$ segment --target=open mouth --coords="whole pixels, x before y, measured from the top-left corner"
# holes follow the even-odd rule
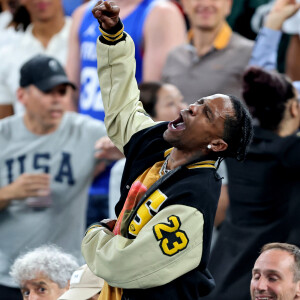
[[[180,114],[178,118],[170,122],[168,128],[174,131],[174,130],[178,131],[176,130],[184,130],[186,128],[184,120],[181,114]]]
[[[256,298],[254,299],[259,300],[271,300],[275,298],[268,296],[256,296]]]

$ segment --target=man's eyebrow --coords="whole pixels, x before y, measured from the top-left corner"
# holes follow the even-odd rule
[[[267,273],[267,274],[271,273],[277,275],[281,277],[281,273],[277,270],[271,269],[269,269],[262,271],[260,269],[256,268],[254,269],[252,269],[252,273],[256,273],[258,272],[263,273]]]
[[[207,114],[210,121],[212,121],[216,118],[215,117],[212,111],[208,105],[206,105],[208,104],[204,102],[205,108],[205,110],[209,113]]]
[[[35,286],[46,285],[47,285],[47,283],[43,281],[38,281],[40,282],[32,282],[31,284]],[[27,287],[25,286],[21,286],[20,289],[27,289]]]

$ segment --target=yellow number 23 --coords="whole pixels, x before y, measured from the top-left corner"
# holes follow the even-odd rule
[[[183,250],[187,247],[189,240],[185,232],[180,229],[181,223],[179,217],[173,215],[167,218],[169,223],[170,224],[160,223],[153,227],[154,234],[157,240],[160,241],[160,247],[162,251],[165,255],[170,256],[174,255]]]

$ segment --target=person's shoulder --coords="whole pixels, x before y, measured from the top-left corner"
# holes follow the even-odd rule
[[[163,68],[162,75],[163,81],[167,79],[165,78],[173,75],[178,73],[178,71],[182,71],[181,67],[182,68],[186,69],[190,65],[193,60],[194,57],[198,57],[195,49],[194,46],[188,43],[187,43],[180,45],[171,50],[168,55],[165,63]]]
[[[282,148],[286,150],[287,149],[292,147],[296,147],[296,145],[299,149],[300,145],[300,132],[296,132],[298,133],[292,135],[277,139],[277,141],[276,142],[282,146]]]
[[[195,49],[194,46],[188,43],[185,43],[178,46],[177,46],[170,51],[167,58],[167,63],[170,63],[174,61],[181,60],[185,60],[189,57],[190,53],[195,53]]]
[[[180,179],[178,178],[174,187],[174,191],[178,200],[179,201],[186,205],[195,207],[201,211],[207,206],[212,204],[216,204],[219,198],[220,191],[222,182],[221,179],[214,168],[199,168],[197,169],[193,168],[184,170],[182,174]]]
[[[73,18],[69,16],[65,16],[64,19],[65,20],[65,24],[64,25],[59,33],[65,35],[69,35],[70,30],[73,22]]]
[[[66,112],[65,115],[66,123],[71,125],[72,126],[82,130],[91,130],[93,129],[97,130],[101,130],[100,134],[103,131],[105,131],[105,126],[103,121],[95,119],[88,115],[81,114],[76,112]]]
[[[243,36],[236,32],[233,32],[232,37],[232,43],[234,46],[242,48],[251,50],[252,49],[254,45],[254,41],[246,38],[246,37]]]
[[[15,41],[9,44],[5,45],[4,45],[1,47],[0,47],[1,65],[5,64],[6,62],[11,60],[13,56],[14,53],[18,52],[18,47],[20,44],[19,42],[15,40]]]
[[[72,15],[73,22],[80,22],[82,19],[84,15],[87,11],[87,9],[89,9],[91,5],[91,3],[89,2],[87,2],[81,5],[77,8],[75,10]]]
[[[183,26],[185,27],[184,19],[183,15],[179,9],[179,7],[171,1],[162,0],[158,1],[155,1],[155,0],[150,3],[149,8],[151,9],[148,14],[145,27],[150,29],[151,28],[159,28],[160,26],[167,27],[171,25],[172,22],[173,26],[173,27],[177,28],[177,26]]]
[[[189,186],[193,186],[193,193],[197,194],[200,190],[202,192],[207,191],[211,189],[215,186],[218,185],[221,179],[219,175],[216,173],[216,169],[209,163],[205,164],[199,163],[197,163],[189,165],[184,167],[184,179],[183,177],[180,184]]]
[[[153,5],[153,10],[154,8],[157,12],[166,13],[180,13],[179,7],[174,3],[171,1],[161,0],[159,1],[152,1]]]
[[[11,138],[16,130],[18,130],[18,125],[22,122],[23,118],[23,115],[14,115],[10,116],[0,120],[0,134],[1,138],[6,139],[4,140]]]
[[[65,113],[65,117],[69,120],[68,121],[79,126],[83,125],[84,126],[90,124],[101,124],[101,126],[104,125],[103,121],[96,119],[88,115],[77,113],[79,112],[73,112],[69,111]]]

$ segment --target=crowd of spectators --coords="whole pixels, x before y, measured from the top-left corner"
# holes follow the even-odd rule
[[[135,46],[136,72],[135,77],[140,90],[140,98],[148,114],[156,121],[170,121],[178,117],[179,112],[203,97],[215,94],[235,95],[249,109],[255,124],[253,141],[243,164],[239,164],[233,159],[225,159],[217,167],[223,182],[215,222],[209,267],[217,287],[203,299],[214,300],[240,299],[244,300],[283,296],[275,288],[267,286],[262,292],[257,283],[264,273],[261,260],[271,260],[267,253],[278,258],[296,252],[295,261],[299,260],[300,232],[298,205],[300,179],[298,173],[300,110],[300,59],[300,2],[293,0],[114,0],[120,8],[120,17]],[[60,299],[79,299],[74,289],[81,281],[75,277],[82,273],[83,280],[94,282],[90,287],[94,294],[81,299],[97,299],[102,286],[84,263],[80,248],[85,229],[90,225],[103,219],[116,217],[114,209],[120,195],[121,178],[126,159],[107,137],[104,122],[105,115],[97,71],[96,40],[100,33],[99,24],[91,12],[98,0],[0,0],[0,240],[0,299],[10,300],[30,299],[28,295],[38,293],[46,285],[55,300],[70,288],[67,282],[71,279],[71,291]],[[58,278],[58,271],[45,269],[35,272],[34,261],[41,265],[43,260],[51,260],[51,253],[66,264],[56,263],[67,272]],[[285,296],[289,300],[296,294],[300,297],[300,289]],[[33,271],[23,271],[31,266]]]

